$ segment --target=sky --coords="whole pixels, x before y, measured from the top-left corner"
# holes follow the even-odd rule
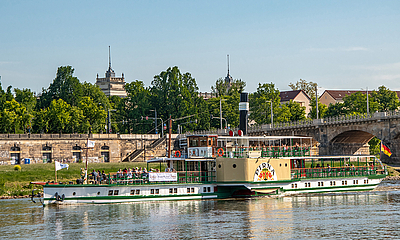
[[[291,90],[287,85],[302,79],[315,82],[323,89],[338,89],[355,90],[363,88],[376,89],[382,84],[392,90],[400,90],[400,1],[338,1],[284,1],[234,1],[205,0],[199,1],[153,1],[149,0],[137,1],[34,1],[0,0],[0,75],[3,88],[10,86],[21,89],[27,88],[38,93],[53,81],[58,67],[70,65],[75,69],[74,75],[81,81],[95,83],[97,74],[103,78],[108,67],[108,46],[111,46],[112,67],[118,77],[123,73],[127,82],[140,80],[149,87],[153,78],[169,67],[178,66],[182,73],[188,72],[196,79],[200,92],[210,92],[216,80],[227,75],[227,54],[230,54],[230,73],[233,78],[246,81],[246,92],[254,92],[260,83],[273,83],[280,91]]]

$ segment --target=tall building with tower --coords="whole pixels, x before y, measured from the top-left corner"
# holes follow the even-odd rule
[[[231,87],[233,82],[233,79],[231,75],[230,76],[229,65],[229,55],[227,55],[227,59],[228,69],[227,75],[224,80],[226,87],[227,92]]]
[[[115,77],[115,73],[111,66],[111,62],[110,45],[109,48],[109,67],[105,74],[105,78],[99,78],[99,76],[97,73],[96,81],[96,85],[100,87],[100,88],[105,94],[107,97],[113,96],[126,97],[127,95],[126,91],[125,90],[125,80],[124,75],[122,72],[122,77]]]

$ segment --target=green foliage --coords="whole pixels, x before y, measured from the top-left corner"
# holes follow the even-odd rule
[[[318,98],[318,118],[322,118],[325,117],[326,113],[328,109],[328,108],[325,104],[321,104]],[[315,97],[311,100],[310,105],[311,109],[308,117],[314,119],[316,119],[317,115],[316,114],[316,102]]]
[[[392,111],[397,109],[400,105],[396,92],[390,90],[384,86],[380,86],[377,91],[373,91],[370,95],[372,100],[378,103],[378,108],[377,110],[381,112],[388,111]],[[370,106],[370,110],[371,112],[371,108]]]
[[[21,171],[21,166],[19,165],[15,165],[14,168],[15,171]]]
[[[283,111],[287,108],[281,109],[277,109],[280,104],[279,90],[275,88],[275,84],[271,83],[267,83],[261,84],[260,82],[257,91],[249,95],[249,104],[251,113],[249,117],[252,121],[253,120],[259,124],[264,124],[271,123],[271,102],[272,100],[272,105],[274,117],[274,122],[280,118],[281,121],[284,117],[281,114],[288,111]]]
[[[166,70],[155,76],[152,82],[152,87],[150,88],[152,109],[157,109],[157,112],[160,118],[166,119],[170,116],[174,119],[184,117],[191,115],[197,115],[189,119],[186,119],[185,122],[201,117],[204,117],[204,114],[198,111],[203,108],[202,106],[203,102],[200,98],[199,100],[197,83],[190,73],[186,73],[182,74],[176,66]],[[194,129],[198,126],[196,123],[185,126],[190,130]]]
[[[344,103],[338,102],[338,103],[329,105],[325,116],[328,117],[332,117],[336,116],[347,115],[348,113],[347,109],[345,107]]]
[[[306,80],[300,79],[300,80],[293,84],[294,83],[290,83],[288,86],[293,90],[302,90],[311,98],[315,98],[315,88],[317,87],[317,83],[311,82],[312,81],[308,82]]]
[[[379,156],[380,152],[380,148],[381,140],[376,137],[374,137],[367,143],[371,146],[369,148],[371,156],[372,155]]]
[[[345,96],[343,99],[344,103],[344,107],[347,111],[347,114],[362,114],[367,113],[367,95],[360,92],[357,92],[350,95]],[[378,108],[378,103],[376,102],[371,98],[369,98],[369,112],[374,112],[379,109]]]
[[[296,102],[295,102],[292,100],[289,101],[289,102],[285,104],[288,108],[290,116],[289,121],[297,121],[306,119],[305,112],[306,108],[305,106],[301,106],[300,103]]]
[[[48,108],[46,112],[46,116],[48,120],[48,125],[50,133],[51,132],[57,132],[62,133],[63,131],[71,121],[71,106],[63,100],[61,99],[57,99],[59,100],[53,100]]]

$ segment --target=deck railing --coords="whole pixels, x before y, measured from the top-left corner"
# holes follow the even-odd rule
[[[230,158],[248,158],[269,157],[294,157],[311,156],[311,147],[276,147],[256,148],[258,147],[252,148],[253,147],[247,148],[239,148],[239,146],[236,150],[232,151],[226,151],[225,148],[217,148],[217,154],[219,157]]]
[[[127,176],[128,175],[119,176],[116,174],[111,174],[107,175],[107,179],[103,180],[97,183],[125,185],[132,185],[155,184],[161,184],[192,183],[210,183],[216,181],[216,175],[215,171],[177,171],[177,181],[149,181],[149,174],[147,173],[133,174],[132,178]]]
[[[364,176],[383,174],[385,174],[385,170],[377,167],[364,166],[352,167],[347,166],[345,167],[336,167],[328,168],[330,167],[320,168],[296,168],[291,170],[291,179],[312,178],[322,178],[341,177]]]

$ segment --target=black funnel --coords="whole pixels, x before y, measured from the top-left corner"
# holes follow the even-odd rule
[[[242,92],[240,95],[239,112],[240,110],[240,121],[239,128],[242,132],[243,130],[243,135],[247,135],[248,117],[249,106],[248,99],[248,93]]]

